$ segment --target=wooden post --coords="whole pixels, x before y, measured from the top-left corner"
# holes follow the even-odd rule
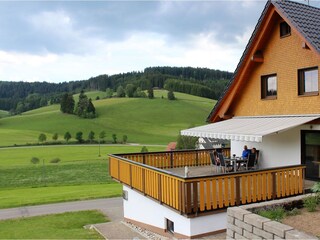
[[[272,183],[273,181],[272,188],[272,198],[275,199],[276,199],[277,193],[277,187],[276,178],[276,174],[274,171],[272,174]]]
[[[170,167],[173,168],[173,153],[171,150],[170,155]]]
[[[158,196],[160,204],[162,204],[162,190],[161,187],[162,189],[161,178],[161,174],[158,174]]]
[[[235,179],[236,183],[235,185],[236,189],[236,205],[238,205],[239,207],[240,203],[240,178],[238,175]]]
[[[193,191],[193,209],[194,213],[198,213],[198,191],[197,182],[193,182],[193,187],[192,185]]]

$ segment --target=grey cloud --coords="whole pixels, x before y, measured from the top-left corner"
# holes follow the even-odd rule
[[[245,7],[238,1],[223,1],[193,2],[189,1],[161,2],[148,1],[132,2],[99,1],[87,2],[17,2],[0,2],[0,49],[12,51],[35,52],[49,51],[55,53],[84,53],[95,47],[90,45],[90,39],[100,39],[106,42],[113,42],[123,40],[135,32],[154,32],[164,35],[172,45],[186,43],[190,36],[208,32],[215,32],[218,41],[233,43],[236,35],[241,35],[248,26],[253,27],[261,12],[265,2],[254,2],[251,7]],[[72,22],[70,29],[49,30],[36,28],[29,20],[35,16],[40,16],[44,12],[60,12],[68,15]]]

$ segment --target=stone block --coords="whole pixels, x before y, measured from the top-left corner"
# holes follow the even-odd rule
[[[227,211],[227,215],[231,216],[243,221],[244,217],[244,215],[249,214],[250,214],[252,213],[248,211],[239,207],[229,207]]]
[[[237,219],[235,219],[235,225],[248,231],[248,232],[252,232],[253,230],[253,226]]]
[[[239,227],[229,223],[227,225],[227,229],[231,229],[232,231],[236,232],[241,235],[242,235],[242,230],[243,232],[242,228]]]
[[[234,224],[234,220],[235,218],[228,215],[227,218],[227,222],[233,224]]]
[[[282,238],[286,237],[285,236],[285,232],[286,232],[293,229],[293,227],[286,225],[275,221],[271,221],[263,224],[263,229],[276,235]]]
[[[245,230],[243,230],[243,236],[249,239],[261,239],[263,238],[259,236]]]
[[[243,236],[237,233],[235,233],[235,239],[238,239],[236,240],[241,239],[247,240],[245,239],[248,239]]]
[[[256,227],[253,227],[253,232],[254,234],[266,239],[273,239],[274,235],[274,234],[268,232]]]
[[[234,234],[235,232],[229,228],[227,228],[226,235],[229,237],[234,238]]]
[[[307,239],[320,240],[316,237],[311,235],[309,235],[303,232],[299,231],[295,229],[293,230],[287,231],[285,234],[285,239]]]
[[[271,220],[267,218],[260,216],[256,214],[250,213],[252,214],[248,214],[244,216],[244,222],[252,225],[256,227],[261,229],[263,228],[263,224],[267,222],[270,222]]]

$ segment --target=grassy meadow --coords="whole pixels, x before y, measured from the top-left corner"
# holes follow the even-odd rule
[[[101,145],[100,150],[102,156],[98,157],[99,145],[86,145],[58,146],[23,147],[11,148],[0,148],[0,208],[18,207],[22,206],[67,201],[120,196],[122,192],[122,186],[112,180],[108,173],[108,161],[107,154],[114,153],[140,152],[142,146],[114,145]],[[165,146],[147,146],[149,151],[161,151],[165,150]],[[33,156],[40,159],[40,164],[32,164],[30,161]],[[50,163],[50,160],[57,157],[61,159],[60,163]]]
[[[93,230],[83,228],[84,225],[106,222],[107,220],[101,212],[95,211],[81,211],[79,212],[70,212],[61,214],[57,214],[45,216],[41,216],[11,220],[0,221],[0,238],[3,239],[103,239],[98,233]]]
[[[74,138],[77,131],[83,131],[83,138],[87,139],[88,134],[91,130],[95,132],[97,139],[99,132],[104,130],[107,134],[106,140],[111,141],[113,133],[117,134],[118,140],[121,141],[123,135],[128,135],[128,142],[150,144],[167,144],[168,142],[175,141],[180,130],[193,126],[204,124],[208,114],[214,105],[215,101],[210,99],[203,98],[181,93],[174,93],[178,100],[170,101],[167,98],[167,92],[163,90],[154,90],[155,99],[140,98],[118,98],[104,99],[93,101],[99,118],[91,119],[81,119],[74,115],[64,114],[60,112],[60,105],[52,105],[27,112],[20,115],[3,118],[0,119],[0,146],[6,146],[19,145],[29,143],[37,143],[39,134],[44,132],[47,136],[47,141],[51,141],[52,135],[57,132],[60,135],[58,141],[64,141],[63,136],[65,132],[69,131]],[[104,98],[105,92],[91,92],[86,94],[94,100],[97,96]]]

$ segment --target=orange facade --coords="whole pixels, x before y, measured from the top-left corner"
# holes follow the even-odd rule
[[[312,67],[320,67],[320,58],[318,54],[308,48],[303,47],[304,40],[299,33],[292,28],[290,36],[280,38],[280,22],[284,21],[278,15],[274,18],[274,23],[267,36],[264,36],[266,45],[261,48],[264,59],[262,63],[257,63],[253,65],[247,70],[249,73],[245,79],[241,79],[242,86],[237,89],[237,93],[230,106],[227,112],[228,115],[239,116],[287,115],[298,114],[318,114],[320,109],[320,98],[319,94],[315,96],[299,96],[298,91],[298,69],[302,69]],[[276,99],[262,99],[261,94],[261,76],[275,74],[277,75],[277,95]],[[319,83],[319,75],[318,80]]]

